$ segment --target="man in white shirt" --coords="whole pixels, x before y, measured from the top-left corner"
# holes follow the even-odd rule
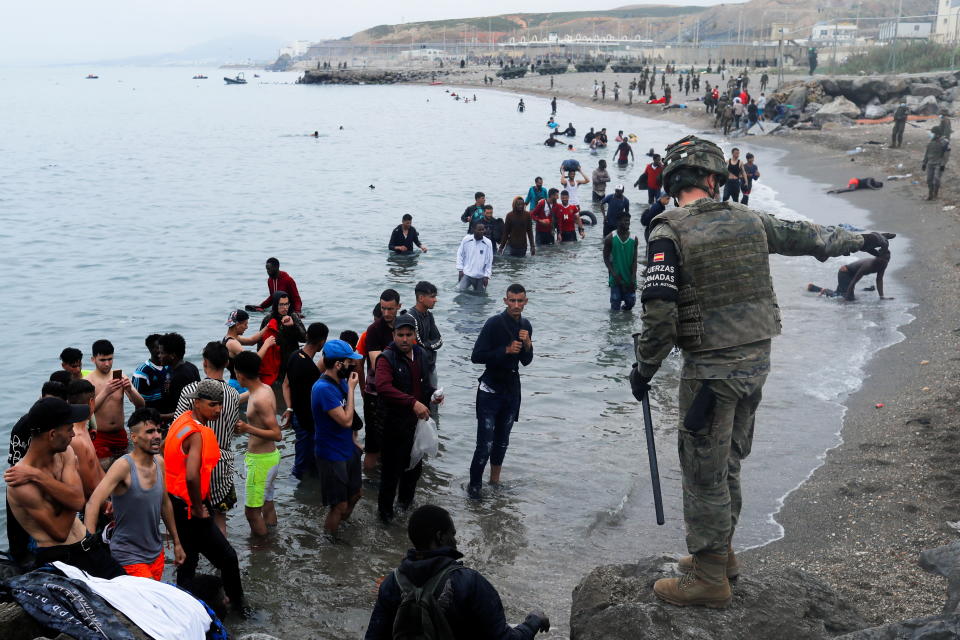
[[[457,253],[458,289],[462,291],[472,288],[478,293],[484,293],[492,273],[492,266],[494,249],[491,241],[485,237],[485,226],[482,221],[475,224],[471,234],[466,235],[461,242]]]
[[[571,171],[567,174],[561,174],[561,182],[562,188],[568,191],[569,203],[580,208],[579,185],[588,184],[592,181],[584,174],[582,170],[579,170],[580,178],[576,175],[577,172]]]

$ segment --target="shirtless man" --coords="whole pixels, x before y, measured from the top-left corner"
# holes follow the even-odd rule
[[[262,383],[259,377],[261,359],[256,353],[244,351],[234,358],[234,368],[239,382],[250,391],[246,412],[249,422],[238,420],[236,424],[237,434],[249,434],[247,450],[245,457],[247,474],[246,485],[245,514],[253,534],[259,536],[266,536],[268,526],[277,526],[277,517],[274,502],[275,483],[280,461],[280,453],[275,444],[282,439],[280,427],[276,419],[276,399],[272,388]]]
[[[32,438],[27,452],[19,462],[4,473],[4,480],[7,485],[6,498],[12,514],[37,545],[37,566],[58,560],[84,570],[95,576],[108,579],[124,575],[124,571],[102,544],[100,538],[89,534],[76,514],[85,504],[75,455],[69,445],[73,437],[73,424],[89,418],[89,407],[80,405],[72,405],[58,398],[43,398],[33,405],[28,415]]]
[[[97,340],[92,347],[92,357],[95,368],[85,377],[95,386],[96,392],[94,409],[98,435],[95,445],[97,456],[104,470],[108,469],[114,460],[127,453],[128,441],[124,424],[123,396],[126,396],[137,409],[145,406],[145,401],[132,385],[129,379],[119,371],[113,373],[114,346],[107,340]]]
[[[853,301],[855,297],[854,293],[856,284],[866,275],[876,274],[876,289],[881,301],[893,299],[884,296],[883,283],[883,277],[891,256],[889,249],[880,249],[874,258],[866,258],[841,266],[838,271],[838,282],[836,290],[832,290],[819,287],[811,283],[807,285],[807,291],[816,292],[819,296],[836,297],[842,297],[848,301]]]
[[[73,424],[73,436],[70,446],[77,457],[78,472],[81,480],[85,499],[89,499],[92,494],[104,476],[104,471],[99,462],[94,444],[90,434],[89,420],[81,420]],[[73,405],[83,405],[89,407],[89,413],[93,413],[95,393],[95,387],[87,380],[79,379],[71,382],[67,389],[68,394],[67,401]],[[96,525],[95,518],[92,525]]]
[[[175,564],[179,566],[184,561],[185,555],[178,536],[170,497],[166,490],[163,458],[159,456],[162,440],[159,415],[155,409],[146,408],[134,411],[129,422],[133,451],[113,465],[86,505],[84,522],[90,534],[96,533],[96,522],[102,505],[112,496],[116,525],[110,540],[110,552],[129,575],[162,580],[165,559],[159,523],[161,517],[173,540]]]

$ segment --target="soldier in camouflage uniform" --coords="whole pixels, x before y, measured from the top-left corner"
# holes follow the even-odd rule
[[[927,174],[928,195],[926,200],[933,200],[937,198],[941,182],[941,176],[949,159],[950,153],[949,140],[942,135],[941,126],[933,126],[930,132],[930,140],[926,149],[922,164],[922,168]]]
[[[679,205],[653,219],[648,244],[647,271],[641,294],[643,331],[634,335],[637,362],[630,375],[633,394],[641,400],[662,361],[676,344],[683,350],[683,364],[679,395],[679,447],[688,556],[679,562],[684,577],[658,580],[653,588],[659,598],[677,605],[726,606],[732,597],[728,578],[737,577],[738,567],[731,543],[741,507],[740,465],[751,449],[755,415],[770,366],[771,339],[780,333],[780,314],[770,274],[769,254],[810,255],[824,262],[829,257],[887,247],[887,237],[879,233],[856,234],[842,229],[798,221],[785,221],[736,203],[716,201],[727,175],[723,152],[713,143],[691,135],[667,147],[663,185]]]
[[[903,135],[905,126],[909,112],[908,108],[905,102],[901,102],[898,106],[893,115],[893,120],[894,124],[892,133],[891,148],[902,147]]]

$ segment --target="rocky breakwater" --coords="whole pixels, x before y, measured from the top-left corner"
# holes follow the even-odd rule
[[[429,81],[444,74],[443,72],[429,71],[395,70],[338,70],[315,69],[306,71],[297,81],[298,84],[353,85],[374,84],[391,84]]]
[[[886,76],[851,76],[821,77],[789,83],[772,95],[780,104],[791,105],[800,122],[809,121],[816,125],[832,122],[851,124],[856,118],[878,119],[890,116],[901,102],[905,102],[911,115],[960,115],[960,71]]]
[[[667,638],[690,640],[718,640],[772,638],[788,638],[792,640],[923,640],[960,637],[960,541],[921,553],[919,564],[923,569],[947,579],[947,597],[942,613],[868,629],[860,613],[818,578],[793,567],[751,566],[749,553],[744,557],[745,571],[734,584],[732,604],[726,608],[678,607],[661,602],[653,593],[653,583],[659,578],[679,576],[676,556],[658,556],[642,558],[635,564],[609,565],[596,568],[574,589],[571,613],[571,640],[637,640]]]

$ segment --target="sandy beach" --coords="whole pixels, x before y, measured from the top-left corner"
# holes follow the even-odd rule
[[[841,445],[827,452],[822,465],[787,498],[775,518],[785,529],[784,538],[741,554],[745,566],[776,562],[798,567],[822,578],[858,608],[869,623],[878,624],[940,613],[945,596],[945,580],[923,572],[916,563],[919,552],[956,540],[956,531],[947,524],[960,518],[960,497],[956,496],[960,475],[955,460],[960,448],[960,423],[953,409],[960,393],[957,377],[960,343],[958,257],[959,209],[943,210],[958,201],[954,169],[947,167],[940,199],[930,204],[921,199],[927,193],[920,165],[931,122],[907,127],[903,149],[888,149],[891,124],[848,127],[828,124],[822,131],[791,131],[783,135],[743,138],[744,146],[782,148],[791,171],[824,184],[839,185],[854,177],[914,174],[910,179],[886,182],[884,189],[840,195],[869,210],[875,229],[895,232],[911,240],[912,251],[895,276],[912,291],[914,321],[900,329],[906,340],[872,355],[861,390],[847,398]],[[699,131],[711,130],[713,118],[698,100],[687,102],[688,108],[663,111],[659,106],[632,103],[611,101],[613,81],[625,88],[631,79],[625,73],[556,75],[552,91],[549,77],[534,76],[495,84],[494,88],[573,101],[582,104],[681,123]],[[592,99],[593,78],[607,83],[607,101]],[[457,79],[457,84],[482,85],[482,71],[470,82],[469,74]],[[866,151],[850,157],[845,152],[859,145]],[[760,73],[751,73],[754,90],[758,89]],[[713,74],[704,78],[715,84],[720,76]],[[822,357],[829,357],[830,346],[825,343]],[[557,120],[565,124],[561,108]],[[763,464],[752,458],[745,464]]]

